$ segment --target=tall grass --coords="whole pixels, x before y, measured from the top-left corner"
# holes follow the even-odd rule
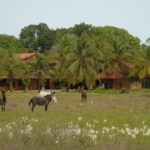
[[[71,150],[102,150],[106,149],[115,150],[149,150],[150,144],[150,98],[143,93],[111,94],[101,94],[94,92],[88,92],[88,99],[87,103],[82,104],[81,101],[80,93],[72,92],[67,93],[57,92],[56,95],[58,99],[58,104],[50,103],[48,112],[44,112],[44,107],[36,107],[34,113],[31,112],[31,108],[28,106],[28,102],[31,97],[37,95],[37,91],[21,92],[7,93],[7,103],[5,112],[0,112],[0,150],[24,150],[28,149],[33,150]]]

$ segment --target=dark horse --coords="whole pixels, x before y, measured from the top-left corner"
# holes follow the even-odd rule
[[[4,110],[5,112],[5,108],[6,100],[5,91],[4,90],[0,91],[2,92],[2,96],[0,96],[0,104],[3,112]]]
[[[34,107],[37,105],[41,106],[45,105],[45,111],[47,111],[49,103],[51,102],[53,97],[55,94],[55,92],[52,92],[52,93],[43,97],[38,96],[32,97],[30,101],[29,102],[29,107],[32,102],[32,109],[31,107],[32,113],[34,111]]]
[[[83,88],[82,87],[81,94],[82,102],[85,101],[86,103],[87,99],[87,91]]]

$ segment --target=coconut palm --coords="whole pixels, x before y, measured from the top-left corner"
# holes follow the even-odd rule
[[[6,78],[7,76],[7,81],[9,84],[10,91],[14,90],[13,89],[13,85],[14,79],[18,74],[20,70],[18,68],[20,64],[20,61],[17,59],[15,57],[10,50],[4,50],[0,52],[1,56],[0,55],[1,59],[1,66],[0,64],[1,75],[5,76]]]
[[[28,59],[30,60],[27,60],[23,61],[25,60],[20,60],[20,65],[18,66],[19,72],[17,75],[18,78],[22,80],[23,85],[25,86],[25,90],[28,90],[28,88],[31,82],[31,71],[30,70],[31,66],[32,62],[31,64],[32,60]]]
[[[72,34],[67,34],[65,35],[61,38],[59,42],[56,46],[56,51],[55,56],[56,60],[59,60],[59,62],[56,67],[57,72],[56,76],[57,74],[57,78],[61,80],[65,70],[66,70],[65,65],[64,65],[66,61],[67,54],[77,47],[77,36],[76,36]]]
[[[86,84],[87,88],[88,87],[92,86],[95,81],[96,76],[97,74],[97,70],[95,66],[97,66],[96,64],[98,63],[98,59],[100,59],[101,53],[97,51],[96,52],[96,48],[94,44],[90,39],[87,34],[82,34],[82,35],[81,39],[78,39],[77,43],[74,45],[78,45],[74,48],[72,48],[72,49],[66,56],[66,60],[64,64],[65,71],[63,75],[63,79],[64,77],[68,82],[69,86],[71,84],[82,83]]]
[[[136,54],[133,61],[134,63],[134,68],[131,73],[133,75],[138,75],[139,77],[139,78],[143,79],[150,76],[150,46],[148,47],[147,47],[143,49],[142,49],[137,53]]]
[[[49,57],[45,55],[39,54],[36,58],[35,57],[31,63],[29,71],[30,71],[31,75],[32,76],[37,77],[38,81],[38,92],[40,92],[40,88],[41,86],[44,87],[45,83],[45,79],[54,76],[53,73],[53,71],[51,70]]]
[[[103,69],[102,67],[103,72],[107,74],[111,74],[122,73],[127,75],[130,68],[130,66],[128,62],[137,49],[139,48],[135,45],[130,43],[134,43],[134,39],[133,38],[129,44],[128,40],[127,42],[123,36],[122,38],[120,37],[114,36],[109,45],[108,50],[106,50],[103,52],[105,57],[105,62],[103,64]]]

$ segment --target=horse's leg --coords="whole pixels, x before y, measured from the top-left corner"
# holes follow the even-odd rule
[[[81,100],[83,103],[83,97],[82,95]]]
[[[33,112],[34,111],[34,107],[37,105],[32,105],[31,111]]]
[[[85,97],[85,102],[87,102],[87,97]]]
[[[2,111],[5,111],[5,105],[2,105]]]
[[[3,105],[1,105],[1,109],[3,112]]]
[[[5,103],[3,106],[4,112],[5,110]]]
[[[48,107],[48,105],[45,105],[45,111],[47,111]]]
[[[3,111],[5,111],[5,104],[3,107]]]

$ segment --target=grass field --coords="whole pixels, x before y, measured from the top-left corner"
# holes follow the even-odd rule
[[[0,112],[0,149],[7,150],[24,150],[28,149],[33,150],[49,150],[53,149],[64,150],[78,150],[82,149],[91,150],[128,150],[150,150],[150,94],[149,96],[150,90],[144,90],[140,91],[130,91],[125,94],[119,94],[120,92],[112,91],[108,92],[90,91],[88,93],[88,99],[87,103],[81,103],[80,93],[76,92],[71,92],[67,93],[63,92],[56,92],[58,103],[50,103],[47,113],[44,111],[44,107],[35,106],[35,110],[32,114],[31,109],[28,105],[28,102],[31,97],[37,95],[37,91],[22,92],[24,91],[16,92],[7,92],[7,103],[5,112]]]

